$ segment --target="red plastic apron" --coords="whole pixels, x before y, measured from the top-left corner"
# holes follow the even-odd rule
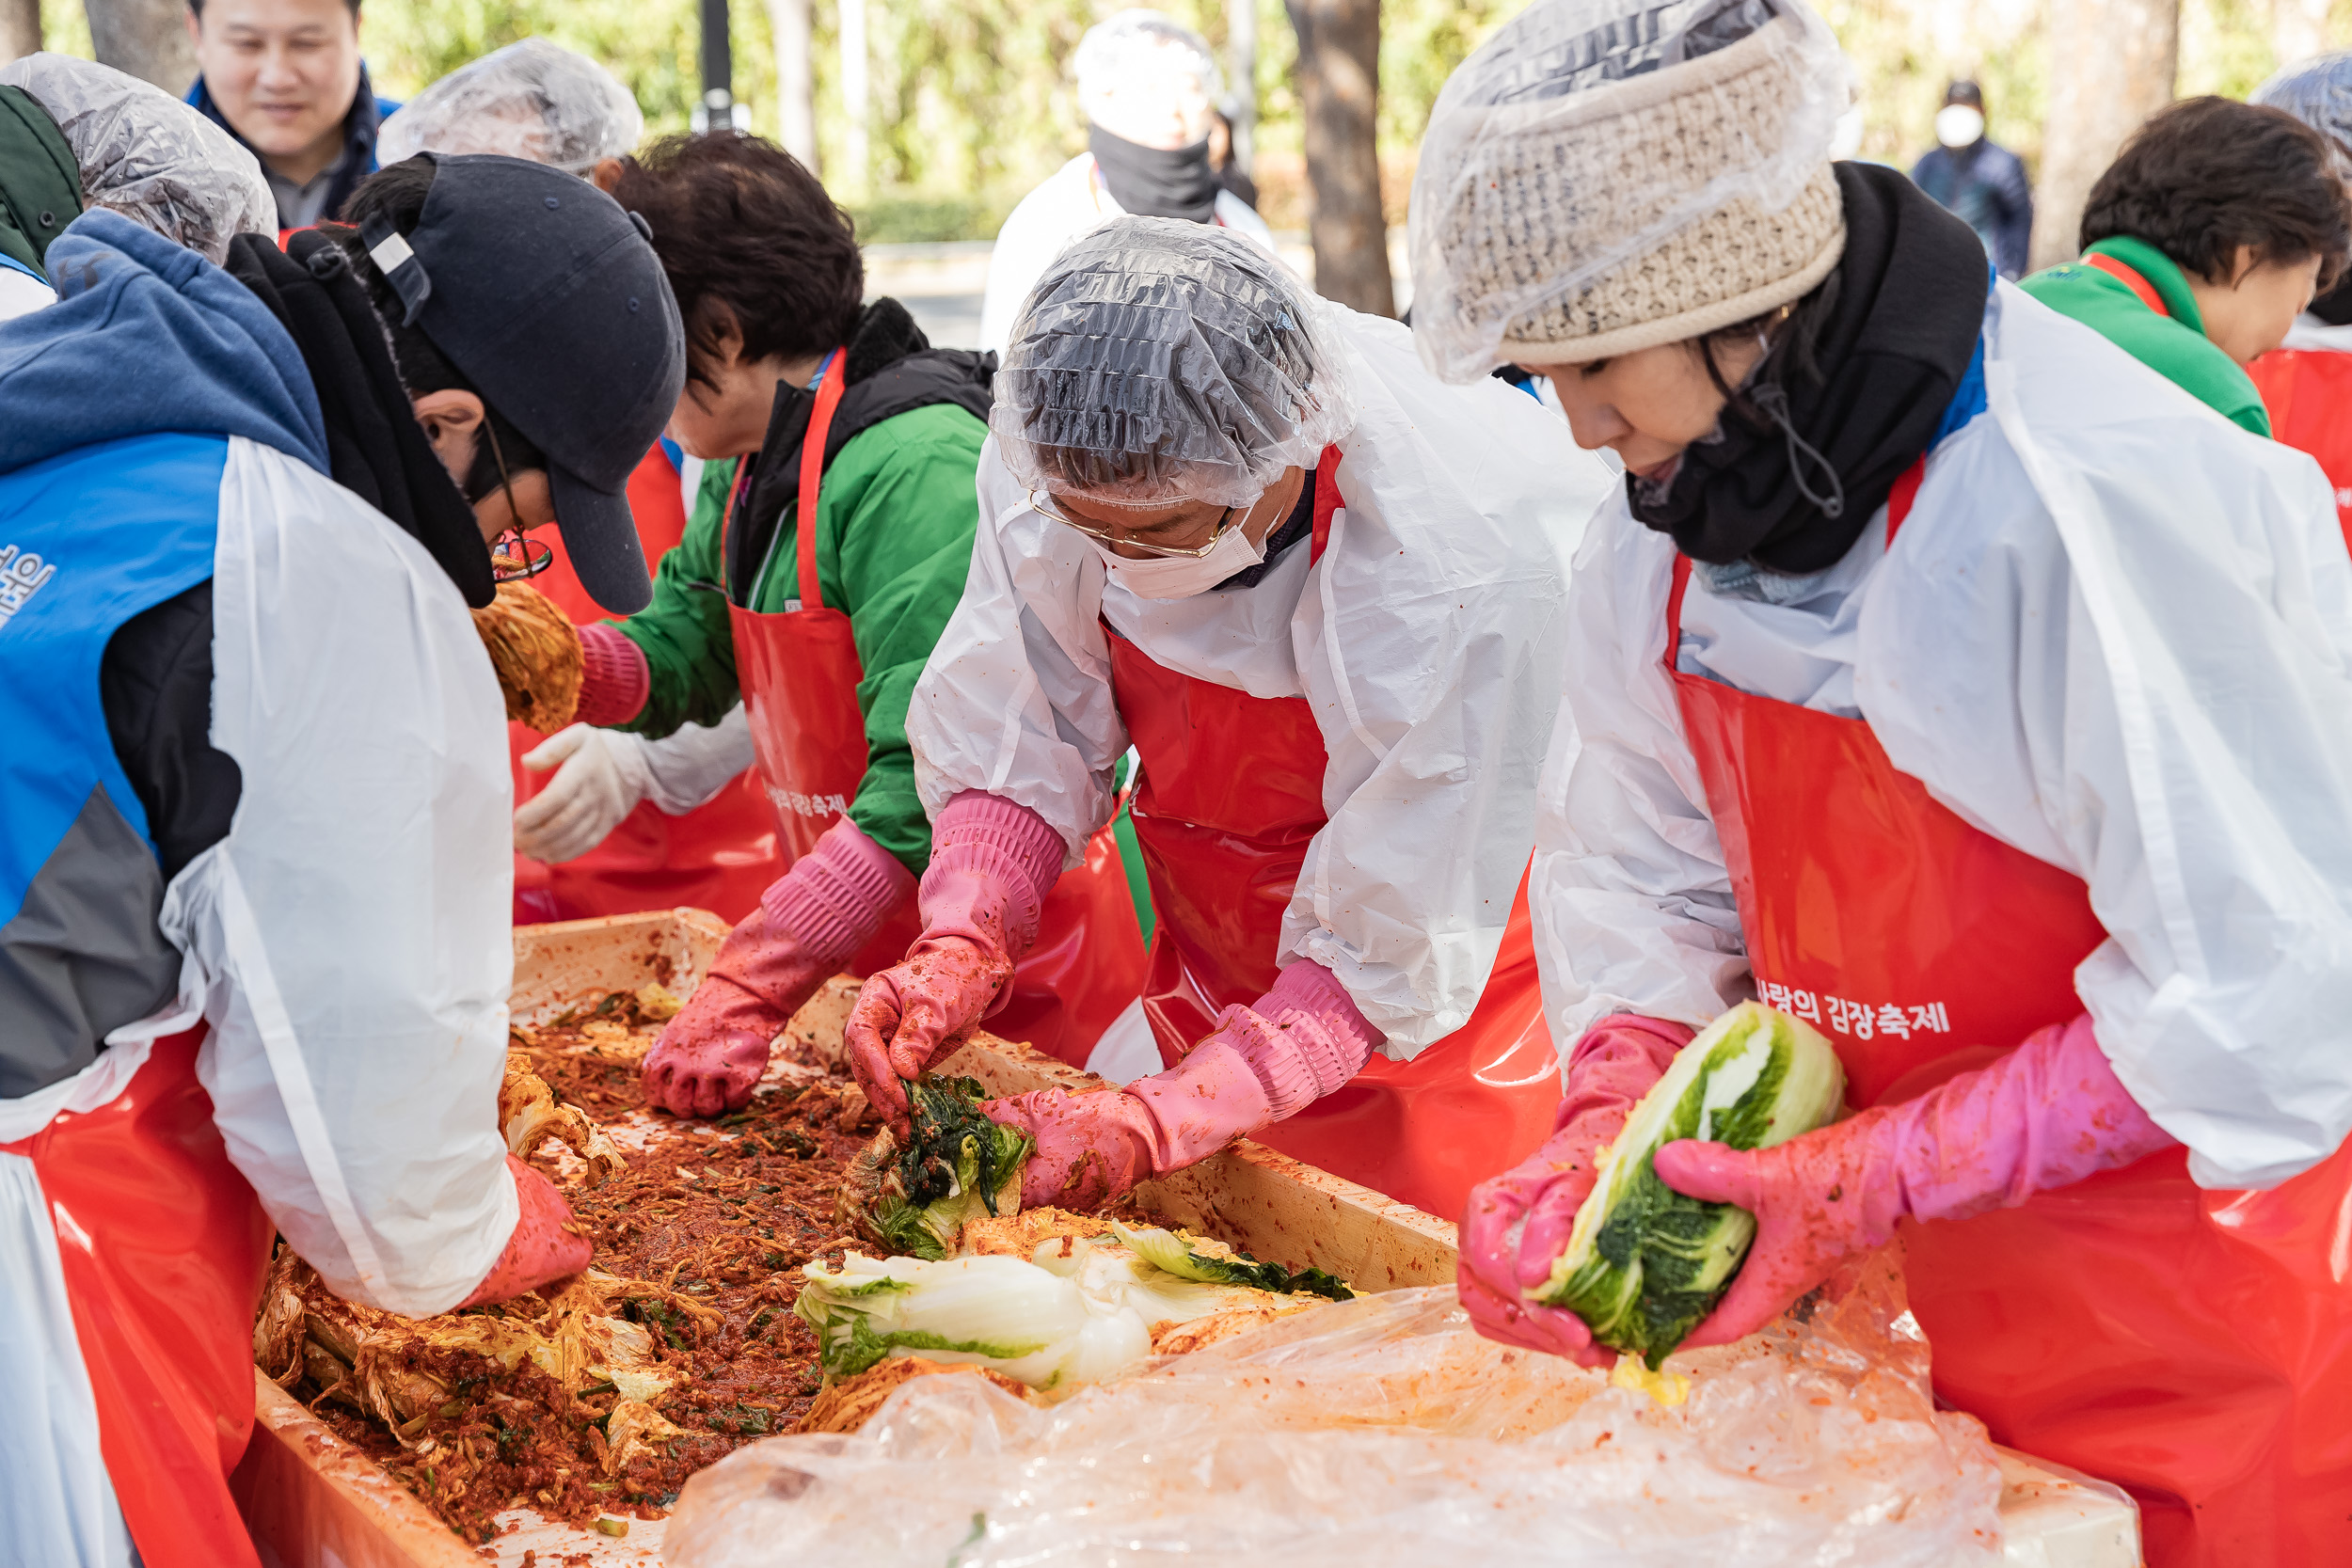
[[[817,560],[816,521],[826,436],[844,388],[843,350],[829,357],[803,444],[795,542],[801,608],[757,613],[729,602],[739,683],[787,864],[806,853],[849,807],[865,777],[869,754],[858,690],[864,673],[848,614],[822,605]],[[1082,1065],[1097,1037],[1136,997],[1145,966],[1141,937],[1113,836],[1107,827],[1090,841],[1084,863],[1062,875],[1045,900],[1037,941],[1016,970],[1012,988],[986,1026],[1003,1037],[1024,1041],[1072,1065]],[[850,966],[851,974],[870,974],[900,961],[922,929],[915,901],[908,899]]]
[[[246,1447],[254,1411],[252,1328],[273,1230],[247,1181],[230,1163],[194,1065],[206,1028],[201,1026],[153,1044],[149,1058],[116,1099],[91,1113],[63,1113],[34,1136],[0,1148],[32,1161],[50,1207],[76,1336],[96,1400],[101,1451],[134,1542],[148,1568],[260,1568],[226,1481]]]
[[[2348,542],[2352,542],[2352,353],[2323,349],[2281,349],[2260,356],[2249,371],[2269,411],[2275,438],[2316,458],[2333,488],[2340,524]]]
[[[1931,1344],[1938,1395],[1986,1421],[1996,1440],[2128,1486],[2142,1504],[2147,1560],[2155,1568],[2315,1568],[2352,1561],[2352,1153],[2267,1193],[2199,1190],[2176,1149],[1971,1221],[1906,1227],[1911,1303]],[[1900,1101],[2016,1047],[2029,1032],[2082,1014],[2072,971],[2105,937],[2081,880],[1968,826],[1890,764],[1867,722],[1808,710],[1673,670],[1689,562],[1677,559],[1665,657],[1728,866],[1760,995],[1815,1022],[1837,1044],[1856,1106]],[[1890,500],[1890,538],[1907,515],[1922,471],[1915,467]]]
[[[568,862],[548,863],[516,854],[516,921],[521,923],[584,918],[680,907],[708,909],[732,923],[746,916],[787,865],[755,769],[747,768],[715,798],[683,816],[670,816],[649,800],[639,802],[594,849]],[[686,523],[676,471],[658,444],[632,473],[627,490],[645,559],[651,565],[680,542]],[[554,562],[532,583],[580,626],[608,618],[580,584],[559,538],[548,531]],[[546,737],[528,726],[509,721],[510,755],[517,807],[550,784],[555,773],[525,769],[519,759]]]
[[[1165,1064],[1174,1065],[1229,1005],[1253,1003],[1274,984],[1281,923],[1311,839],[1327,819],[1321,804],[1327,755],[1311,704],[1304,698],[1263,699],[1167,669],[1106,626],[1117,705],[1143,764],[1131,816],[1147,867],[1157,922],[1143,1002]],[[1468,1023],[1405,1064],[1375,1053],[1348,1085],[1252,1135],[1259,1142],[1445,1218],[1459,1215],[1471,1185],[1531,1152],[1549,1133],[1561,1094],[1557,1057],[1542,1017],[1523,879],[1488,985]],[[1311,559],[1320,560],[1338,507],[1337,449],[1327,449],[1318,469]]]

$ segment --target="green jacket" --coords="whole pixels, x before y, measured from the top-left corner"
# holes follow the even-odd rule
[[[857,694],[869,752],[867,769],[847,815],[918,876],[928,863],[930,828],[916,794],[905,723],[912,689],[962,594],[977,521],[975,474],[987,426],[963,407],[942,404],[913,409],[871,425],[843,445],[825,468],[817,510],[818,568],[824,605],[847,612],[864,673]],[[730,461],[707,467],[694,511],[680,543],[659,563],[651,606],[619,626],[644,652],[651,674],[648,703],[624,728],[653,736],[667,736],[687,721],[714,723],[740,698],[723,578],[724,508],[737,465]],[[787,515],[746,598],[750,610],[771,613],[800,595],[796,522]]]
[[[2026,277],[2020,286],[2042,302],[2089,326],[2245,429],[2265,437],[2271,435],[2269,417],[2260,394],[2246,371],[2205,336],[2195,297],[2180,266],[2151,244],[2125,236],[2095,242],[2085,253],[2109,256],[2134,269],[2152,285],[2169,311],[2169,317],[2153,311],[2124,281],[2084,263],[2061,264]]]

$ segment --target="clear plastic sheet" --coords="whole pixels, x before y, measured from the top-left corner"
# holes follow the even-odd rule
[[[858,1562],[863,1568],[1135,1563],[1185,1555],[1227,1564],[1426,1568],[1475,1543],[1480,1561],[1605,1568],[1715,1568],[1731,1563],[1944,1568],[2000,1560],[1998,1465],[1980,1425],[1934,1409],[1927,1387],[1928,1350],[1902,1302],[1899,1261],[1890,1250],[1849,1274],[1842,1297],[1738,1346],[1674,1357],[1692,1382],[1687,1402],[1668,1409],[1595,1371],[1477,1338],[1447,1289],[1390,1292],[1299,1314],[1046,1409],[1030,1407],[975,1377],[916,1378],[896,1392],[861,1433],[779,1437],[741,1450],[689,1482],[664,1538],[671,1568],[775,1568],[810,1562]]]
[[[1020,311],[998,374],[990,423],[1008,468],[1024,487],[1142,508],[1193,499],[1237,507],[1253,503],[1287,466],[1314,468],[1323,449],[1353,428],[1355,416],[1329,312],[1277,259],[1230,230],[1176,219],[1121,215],[1073,243],[1042,275]]]
[[[632,150],[644,135],[642,112],[627,87],[595,60],[540,39],[529,38],[493,52],[432,83],[384,122],[378,149],[380,161],[387,166],[423,151],[455,154],[501,154],[527,159],[585,177],[601,159],[621,156]]]
[[[1412,322],[1425,365],[1449,381],[1471,381],[1514,356],[1510,348],[1582,337],[1629,305],[1613,294],[1638,295],[1637,314],[1672,315],[1690,284],[1661,274],[1711,263],[1724,272],[1754,264],[1736,236],[1723,255],[1653,257],[1671,241],[1736,206],[1779,214],[1827,178],[1828,150],[1848,98],[1845,60],[1827,24],[1797,0],[1537,0],[1467,58],[1440,90],[1422,143],[1411,194],[1409,241],[1416,292]],[[1612,298],[1596,304],[1592,293],[1623,271]],[[1691,325],[1683,337],[1740,318]],[[1752,315],[1769,307],[1738,300]]]
[[[0,68],[0,85],[21,87],[56,121],[77,162],[87,207],[112,211],[220,264],[231,239],[238,233],[276,234],[277,206],[255,156],[193,108],[146,82],[93,61],[38,52]]]

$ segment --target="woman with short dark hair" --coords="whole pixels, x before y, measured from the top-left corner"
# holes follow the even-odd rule
[[[2228,418],[2258,435],[2271,435],[2270,416],[2246,367],[2279,345],[2316,292],[2333,286],[2352,250],[2352,214],[2329,144],[2318,133],[2280,109],[2207,96],[2174,103],[2141,125],[2090,191],[2080,228],[2081,261],[2044,270],[2023,281],[2026,293],[2090,326]]]
[[[714,1116],[745,1104],[768,1061],[771,1041],[822,982],[842,970],[869,974],[900,958],[915,937],[914,893],[1009,854],[986,821],[933,830],[917,797],[904,721],[910,691],[962,592],[977,515],[973,478],[984,438],[994,356],[931,348],[904,308],[889,298],[865,303],[863,263],[850,221],[803,166],[759,138],[723,135],[669,138],[622,166],[612,195],[648,225],[686,325],[689,376],[668,429],[688,453],[721,466],[723,488],[659,567],[651,607],[622,624],[582,627],[584,674],[578,719],[659,737],[690,721],[712,724],[741,700],[790,868],[732,935],[691,1000],[645,1059],[645,1096],[679,1115]],[[1039,958],[999,990],[999,1030],[1075,1059],[1141,989],[1142,943],[1120,860],[1107,841],[1066,877],[1060,852],[1020,860],[1017,899],[978,915],[1037,935]]]

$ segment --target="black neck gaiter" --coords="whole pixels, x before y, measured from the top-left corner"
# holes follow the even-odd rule
[[[1144,148],[1096,126],[1090,127],[1089,149],[1110,195],[1128,214],[1169,217],[1206,224],[1213,217],[1218,183],[1210,164],[1207,138],[1188,147],[1171,150]]]
[[[1750,560],[1779,573],[1821,571],[1840,560],[1884,500],[1899,475],[1924,452],[1973,356],[1983,321],[1990,280],[1983,245],[1972,230],[1892,167],[1842,162],[1835,166],[1847,222],[1846,251],[1821,290],[1813,345],[1814,376],[1788,363],[1778,342],[1725,410],[1716,435],[1688,447],[1663,487],[1627,476],[1631,510],[1647,528],[1671,534],[1683,554],[1716,564]]]
[[[2328,292],[2314,298],[2309,308],[2310,313],[2330,326],[2352,325],[2352,272],[2348,272]]]
[[[496,596],[492,567],[474,513],[438,457],[413,412],[364,287],[352,273],[342,250],[326,235],[311,230],[292,235],[284,253],[268,237],[241,235],[231,242],[225,268],[273,310],[301,355],[320,402],[333,479],[384,514],[421,545],[449,576],[471,608],[485,608]]]

